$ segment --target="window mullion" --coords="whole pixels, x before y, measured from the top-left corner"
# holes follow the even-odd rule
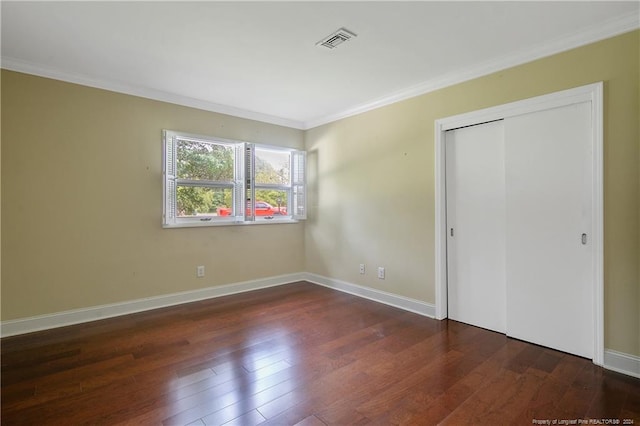
[[[235,219],[238,223],[244,221],[245,217],[245,183],[244,185],[245,177],[245,143],[237,143],[235,147],[234,182],[233,202]]]
[[[245,145],[245,172],[244,176],[245,188],[245,221],[255,221],[255,149],[253,144],[247,143]]]

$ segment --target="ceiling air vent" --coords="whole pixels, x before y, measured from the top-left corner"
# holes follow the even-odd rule
[[[357,36],[356,34],[344,28],[340,28],[340,29],[316,43],[317,46],[322,46],[331,49],[333,49],[352,38]]]

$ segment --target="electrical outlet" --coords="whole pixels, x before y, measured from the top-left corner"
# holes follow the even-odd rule
[[[359,266],[359,273],[361,274],[365,274],[365,264],[362,264],[362,262]]]
[[[378,278],[381,279],[385,279],[385,268],[383,267],[378,267]]]
[[[205,266],[197,266],[197,277],[200,278],[204,277],[205,275]]]

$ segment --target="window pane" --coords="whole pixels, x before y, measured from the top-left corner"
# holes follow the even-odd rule
[[[255,151],[255,176],[256,184],[282,184],[289,185],[290,181],[290,153],[285,151],[262,149],[257,147]]]
[[[232,146],[203,142],[198,142],[182,140],[177,140],[177,177],[181,179],[221,181],[233,181],[234,173],[234,150]]]
[[[232,188],[213,188],[205,187],[183,186],[178,185],[177,190],[177,217],[217,216],[229,216],[233,215],[232,203],[233,193]]]
[[[255,208],[256,216],[266,216],[287,215],[287,210],[289,194],[289,191],[279,190],[256,189],[256,197]]]

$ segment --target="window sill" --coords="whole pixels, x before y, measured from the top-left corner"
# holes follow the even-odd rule
[[[300,220],[292,219],[275,219],[271,220],[249,221],[242,222],[228,221],[201,221],[185,222],[173,224],[163,224],[163,229],[184,228],[211,227],[228,226],[243,226],[283,224],[287,224],[300,223]]]

